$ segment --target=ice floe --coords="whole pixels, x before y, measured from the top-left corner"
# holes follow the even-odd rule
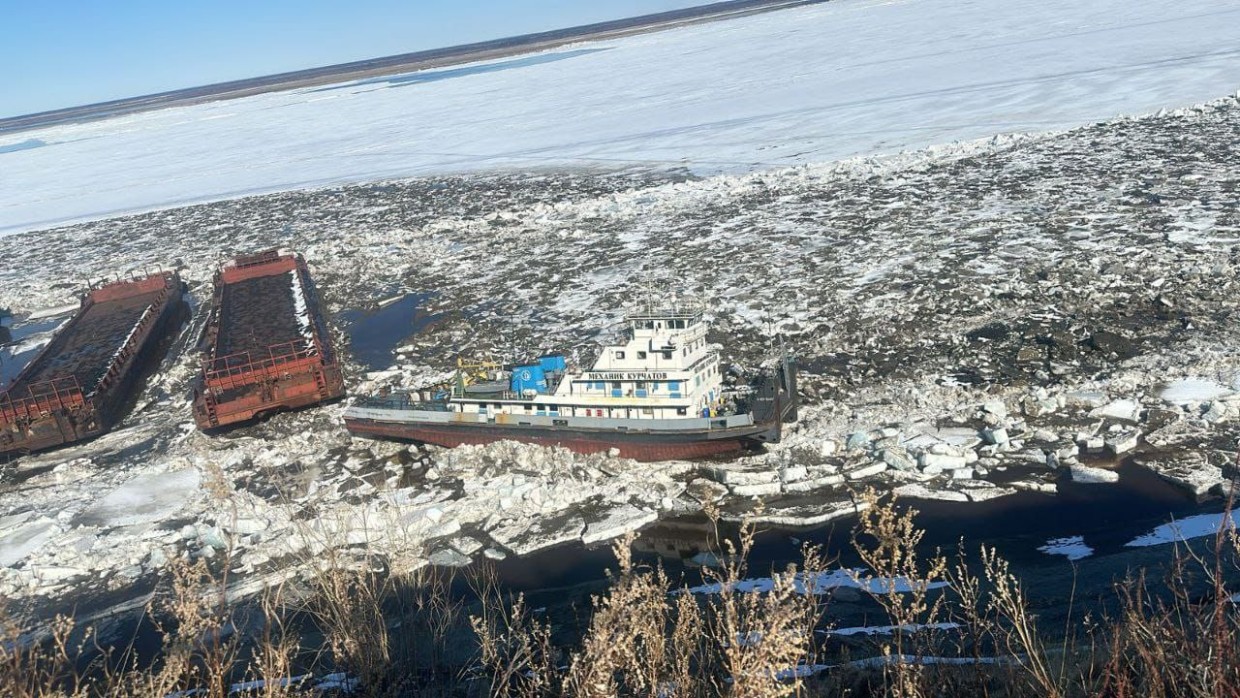
[[[914,581],[904,578],[892,578],[876,577],[865,574],[863,569],[840,569],[812,574],[797,573],[793,583],[797,592],[803,594],[824,594],[839,588],[860,589],[872,594],[907,593],[918,588],[935,589],[947,586],[946,582],[930,582]],[[774,580],[771,576],[740,580],[731,586],[731,590],[740,593],[763,593],[771,591],[774,587]],[[682,593],[703,594],[718,594],[726,587],[721,583],[711,583],[682,589]]]
[[[60,525],[53,519],[41,517],[33,521],[5,530],[0,530],[0,567],[7,567],[16,564],[34,552],[38,550],[60,532]]]
[[[80,525],[95,526],[102,528],[137,525],[165,520],[184,508],[190,499],[199,495],[200,473],[192,467],[169,472],[141,475],[131,479],[98,499],[80,513],[75,522]]]
[[[890,635],[897,631],[905,633],[919,632],[925,630],[947,630],[959,628],[960,624],[953,622],[939,622],[926,624],[909,624],[897,626],[863,626],[840,628],[834,628],[825,632],[829,635],[836,636],[879,635]]]
[[[1073,482],[1085,484],[1096,484],[1113,483],[1119,480],[1119,473],[1112,470],[1079,464],[1073,464],[1069,468]]]
[[[1235,529],[1235,522],[1228,513],[1191,515],[1159,526],[1149,532],[1125,544],[1129,547],[1145,547],[1185,541],[1196,538],[1216,535],[1222,528]]]
[[[1094,549],[1085,543],[1082,536],[1072,536],[1066,537],[1049,539],[1046,544],[1039,546],[1038,550],[1049,555],[1058,555],[1063,556],[1072,561],[1083,559],[1093,555]]]
[[[1191,377],[1173,381],[1164,388],[1159,395],[1162,400],[1177,405],[1205,402],[1232,395],[1232,390],[1206,378]]]

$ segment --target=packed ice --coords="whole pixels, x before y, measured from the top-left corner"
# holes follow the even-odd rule
[[[799,359],[803,405],[779,444],[726,461],[647,463],[511,443],[448,450],[349,438],[337,404],[281,416],[222,435],[206,436],[193,427],[187,395],[198,365],[192,328],[183,331],[119,428],[94,442],[4,463],[0,506],[0,596],[36,600],[132,592],[181,556],[229,564],[237,597],[302,574],[329,548],[362,566],[377,560],[405,568],[525,554],[557,545],[601,543],[667,516],[698,513],[709,504],[728,520],[754,519],[779,526],[817,525],[855,515],[867,487],[914,499],[983,502],[1023,492],[1052,497],[1066,481],[1116,480],[1115,461],[1129,459],[1199,497],[1227,491],[1236,458],[1240,345],[1233,321],[1240,215],[1235,179],[1240,103],[1234,96],[1138,117],[1103,119],[1117,112],[1222,94],[1200,63],[1223,67],[1234,58],[1220,54],[1187,61],[1195,69],[1103,72],[1150,88],[1080,91],[1085,101],[1037,123],[937,128],[882,147],[855,133],[838,150],[822,135],[802,158],[780,134],[795,115],[719,126],[749,135],[733,156],[751,164],[753,142],[772,140],[771,161],[815,164],[713,173],[691,158],[683,168],[598,161],[587,169],[546,168],[435,175],[236,198],[201,178],[211,166],[168,181],[219,201],[177,207],[181,192],[161,187],[115,206],[158,210],[0,238],[0,283],[0,303],[26,322],[73,305],[76,280],[162,264],[179,266],[195,308],[194,329],[209,303],[212,270],[227,256],[281,246],[305,255],[345,364],[350,393],[426,388],[449,377],[458,355],[517,360],[555,349],[588,351],[615,331],[615,321],[653,288],[709,301],[712,335],[728,362],[750,367],[770,356],[777,333]],[[299,92],[60,128],[100,134],[99,143],[211,143],[204,119],[168,124],[172,116],[236,113],[237,123],[252,123],[274,102],[324,115]],[[416,294],[435,323],[394,343],[389,365],[376,371],[355,361],[341,314]],[[70,217],[95,218],[116,190],[101,186],[74,200],[58,182],[30,182],[40,150],[87,158],[96,146],[84,141],[0,154],[13,185],[0,198],[41,191]],[[842,2],[754,19],[744,30],[787,34],[789,17],[832,18],[873,6],[912,21],[921,5]],[[669,127],[648,140],[605,133],[598,154],[617,143],[680,154],[703,134]],[[275,189],[293,188],[278,157],[265,158],[248,127],[237,128],[260,152],[215,146],[231,162],[272,162],[252,174]],[[1086,13],[1099,31],[1130,32],[1092,4],[1030,4],[1031,11]],[[15,199],[0,199],[5,224],[24,229],[49,214]],[[423,171],[413,160],[407,168],[325,171],[306,176],[316,182]],[[632,40],[647,48],[709,39],[718,26]],[[1231,32],[1230,5],[1203,7],[1198,19],[1212,35]],[[1059,83],[1023,80],[990,105]],[[1001,130],[1057,127],[1093,122],[1067,131],[993,135]],[[871,153],[932,142],[938,146],[885,157]],[[1133,43],[1160,55],[1178,46],[1160,35],[1155,45]],[[328,90],[315,99],[349,101],[349,92]],[[925,103],[913,95],[884,118]],[[857,584],[840,573],[812,584]],[[503,162],[529,165],[534,149]],[[332,118],[357,118],[360,101]],[[550,150],[551,165],[577,157]],[[343,132],[367,152],[365,134]],[[123,191],[148,192],[128,179]]]
[[[115,267],[179,259],[199,315],[209,301],[211,272],[222,256],[280,245],[301,250],[311,266],[328,316],[419,293],[436,322],[394,346],[389,368],[369,371],[352,360],[345,328],[330,322],[345,359],[352,394],[427,386],[447,378],[458,354],[516,358],[600,342],[631,302],[656,286],[711,299],[714,335],[729,362],[752,365],[770,354],[770,330],[783,334],[801,364],[802,418],[765,451],[723,462],[650,464],[517,444],[438,449],[351,439],[340,425],[340,404],[288,415],[216,437],[194,430],[186,397],[197,363],[187,329],[119,429],[93,443],[18,460],[6,467],[11,483],[0,495],[0,516],[28,518],[4,527],[0,592],[16,597],[123,588],[179,556],[232,556],[239,590],[258,590],[332,546],[409,565],[462,563],[462,557],[526,554],[552,545],[604,541],[664,516],[693,513],[710,501],[727,519],[753,518],[782,526],[817,525],[856,513],[858,488],[877,487],[904,497],[978,502],[1028,491],[1053,494],[1062,478],[1112,480],[1118,475],[1097,459],[1128,457],[1199,496],[1226,487],[1240,410],[1231,392],[1204,391],[1196,380],[1227,386],[1240,370],[1234,327],[1223,321],[1236,271],[1231,241],[1239,226],[1229,172],[1240,107],[1230,98],[1179,111],[1101,123],[1067,133],[970,143],[896,157],[709,178],[646,169],[438,177],[242,199],[90,223],[0,239],[0,252],[30,263],[0,271],[0,303],[22,316],[73,301],[64,279],[101,277]],[[1209,208],[1216,224],[1187,243],[1165,236],[1186,211]],[[130,500],[143,483],[162,492],[148,502]],[[77,252],[103,245],[115,251],[106,259]],[[116,502],[135,502],[130,521]],[[658,260],[677,260],[675,276]]]
[[[257,194],[376,179],[518,168],[609,167],[655,164],[690,167],[695,173],[738,172],[916,149],[999,134],[1071,128],[1114,117],[1201,102],[1234,91],[1240,66],[1240,6],[1233,0],[1007,0],[1000,11],[982,11],[972,2],[839,1],[559,49],[535,62],[519,57],[409,76],[393,76],[154,111],[83,124],[67,124],[0,137],[0,231],[21,231],[68,222]],[[1211,210],[1187,212],[1167,234],[1190,242],[1211,226]],[[906,260],[892,255],[857,277],[859,285],[898,275]],[[974,273],[994,275],[998,267],[981,257],[969,264]],[[34,141],[41,147],[13,148]]]
[[[897,626],[863,626],[840,628],[834,628],[825,632],[830,635],[837,636],[872,635],[890,635],[898,631],[904,633],[911,633],[926,630],[949,630],[959,628],[959,624],[952,622],[937,622],[925,624],[908,624]]]

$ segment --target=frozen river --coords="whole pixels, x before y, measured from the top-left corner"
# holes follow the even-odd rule
[[[0,136],[0,234],[143,210],[342,182],[509,168],[651,165],[685,167],[700,173],[748,170],[882,153],[998,134],[1067,128],[1116,116],[1189,105],[1235,92],[1240,85],[1240,1],[1015,0],[996,6],[962,0],[840,0],[830,3],[603,42],[483,64],[150,112],[86,124],[61,126]]]

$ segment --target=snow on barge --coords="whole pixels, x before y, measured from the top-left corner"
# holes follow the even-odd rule
[[[194,388],[193,411],[196,424],[204,431],[238,424],[276,412],[308,406],[345,395],[341,370],[322,316],[308,268],[299,254],[271,250],[254,255],[240,256],[220,268],[215,277],[212,305],[201,343],[205,356]]]
[[[138,279],[117,281],[91,289],[82,298],[80,308],[52,340],[0,393],[0,456],[34,452],[91,438],[105,433],[123,416],[143,372],[166,346],[162,341],[182,317],[184,286],[176,272],[162,272]]]
[[[780,440],[782,422],[797,420],[796,364],[786,356],[745,385],[728,385],[717,354],[706,341],[707,326],[699,309],[676,307],[626,316],[627,343],[606,347],[588,371],[569,367],[563,355],[544,356],[536,363],[503,370],[493,365],[460,365],[455,382],[432,399],[420,401],[405,393],[363,399],[345,411],[345,426],[355,435],[403,439],[450,447],[510,440],[565,447],[584,454],[618,449],[619,455],[644,461],[704,457]]]

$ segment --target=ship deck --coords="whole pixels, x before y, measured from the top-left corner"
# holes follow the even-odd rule
[[[297,306],[294,296],[292,276],[296,270],[269,275],[260,276],[232,282],[222,285],[219,332],[213,354],[217,359],[247,353],[255,360],[265,357],[270,346],[303,340],[297,317]]]
[[[217,273],[212,322],[204,339],[207,355],[194,396],[194,419],[201,429],[210,430],[244,422],[278,411],[303,407],[344,395],[343,378],[321,316],[314,287],[303,261],[294,255],[271,251],[238,258]]]
[[[163,287],[156,290],[128,297],[94,302],[79,316],[58,333],[49,345],[5,392],[16,397],[23,397],[28,391],[30,386],[52,380],[73,377],[85,392],[89,392],[98,384],[110,366],[113,357],[127,339],[147,308],[158,299]]]

